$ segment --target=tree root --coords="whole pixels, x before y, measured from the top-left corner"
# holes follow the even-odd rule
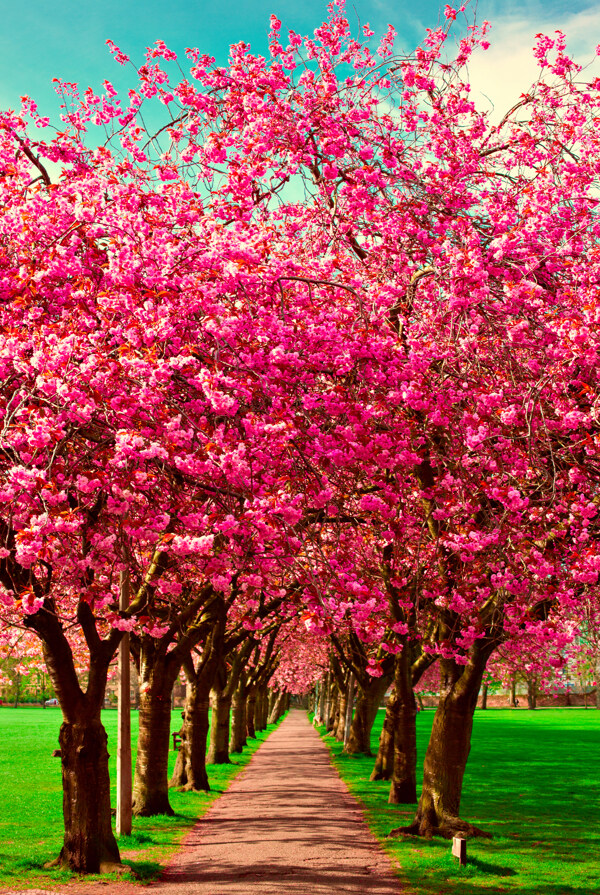
[[[130,873],[135,876],[138,876],[128,865],[118,862],[110,860],[100,861],[100,863],[98,871],[88,871],[91,873],[96,872],[102,875],[114,873],[120,876],[126,873]],[[44,869],[53,869],[59,867],[63,867],[72,872],[81,873],[81,871],[72,867],[67,858],[61,853],[56,858],[48,862],[43,865]]]
[[[442,822],[436,825],[429,822],[425,819],[417,819],[410,825],[393,829],[388,834],[388,838],[393,838],[401,836],[415,836],[430,839],[436,836],[447,839],[451,839],[461,833],[464,839],[477,838],[493,838],[491,833],[475,826],[457,817],[444,817]]]
[[[100,863],[100,874],[116,873],[119,877],[128,872],[132,872],[130,867],[127,865],[110,861],[104,861]]]
[[[168,787],[174,789],[178,792],[184,793],[191,792],[203,793],[210,792],[210,785],[202,786],[195,786],[190,783],[186,783],[182,785],[175,783],[171,782]]]

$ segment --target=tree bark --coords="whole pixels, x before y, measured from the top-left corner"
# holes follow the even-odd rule
[[[529,710],[535,710],[537,706],[537,680],[535,675],[529,675],[527,679],[527,696],[528,706]]]
[[[414,694],[411,661],[411,653],[409,645],[405,643],[401,652],[395,656],[394,675],[396,702],[393,718],[395,723],[394,732],[394,755],[390,789],[388,801],[391,804],[411,804],[417,802],[416,781],[416,763],[417,759],[416,738],[416,703]]]
[[[488,685],[487,683],[483,685],[481,691],[481,709],[486,711],[487,707]]]
[[[276,693],[276,699],[268,719],[268,723],[271,724],[276,723],[285,711],[284,707],[285,701],[285,694],[283,690]]]
[[[326,719],[326,727],[327,733],[331,733],[334,731],[336,716],[338,711],[339,701],[339,690],[336,683],[332,681],[332,694],[330,699],[328,715]]]
[[[40,637],[45,662],[63,714],[63,721],[59,734],[62,774],[64,833],[63,847],[55,863],[65,866],[77,873],[104,873],[121,869],[119,850],[112,830],[107,738],[101,719],[109,664],[115,654],[122,635],[113,629],[105,640],[101,640],[97,632],[92,611],[87,603],[78,607],[78,620],[84,632],[90,655],[87,691],[83,692],[78,681],[73,655],[51,600],[47,598],[42,608],[28,618],[27,623]]]
[[[210,787],[206,767],[206,751],[209,726],[209,694],[206,683],[203,685],[196,680],[188,680],[186,687],[186,698],[183,716],[183,724],[179,733],[181,741],[170,786],[186,791],[209,791]]]
[[[212,717],[210,733],[210,742],[207,760],[207,764],[225,764],[230,763],[229,750],[229,729],[232,698],[226,687],[212,689]]]
[[[160,639],[144,634],[132,639],[132,651],[136,660],[140,685],[139,728],[137,759],[134,778],[133,813],[137,816],[151,816],[159,814],[173,815],[168,796],[168,762],[170,741],[171,697],[173,686],[183,664],[188,659],[191,649],[204,639],[213,636],[215,631],[224,628],[227,611],[222,597],[213,593],[211,587],[207,586],[179,612],[180,633],[176,634],[173,625]]]
[[[383,697],[391,679],[391,675],[384,675],[380,677],[373,677],[365,684],[359,686],[354,714],[347,743],[344,751],[350,754],[359,754],[372,755],[370,740],[372,728]]]
[[[446,688],[441,694],[424,763],[424,781],[416,816],[411,826],[393,830],[390,835],[409,833],[430,838],[435,835],[451,838],[460,832],[470,836],[491,836],[459,818],[463,778],[469,752],[474,713],[483,674],[492,647],[479,641],[470,651],[467,666],[458,665],[452,660],[440,660],[443,675],[446,680]]]
[[[256,693],[256,685],[248,687],[246,697],[246,734],[248,738],[256,738],[255,719]]]
[[[241,753],[247,742],[246,735],[246,674],[242,671],[239,681],[232,698],[232,708],[231,729],[230,750],[231,753]],[[270,724],[274,722],[269,719]]]
[[[390,780],[393,772],[394,752],[394,733],[396,725],[396,717],[397,699],[396,694],[394,691],[391,695],[387,706],[379,742],[379,745],[374,768],[370,778],[371,781],[384,780]]]
[[[348,696],[346,687],[344,686],[339,695],[337,718],[334,725],[334,736],[337,741],[343,742],[344,738],[347,709],[347,702]]]
[[[330,714],[331,714],[332,696],[332,689],[331,672],[328,670],[325,680],[325,697],[323,717],[323,725],[328,729]]]
[[[349,740],[354,708],[355,676],[351,671],[348,678],[347,691],[346,712],[344,722],[343,736],[344,748],[345,749]]]
[[[180,665],[173,663],[160,647],[160,642],[144,634],[141,639],[141,650],[140,654],[142,687],[140,695],[138,744],[133,789],[133,816],[174,815],[168,796],[168,758],[170,742],[171,708],[171,693]]]
[[[327,677],[323,677],[319,683],[318,717],[315,718],[315,722],[319,725],[323,725],[325,722],[325,715],[327,695],[328,686],[327,681]]]
[[[222,655],[224,647],[225,613],[221,612],[216,618],[204,642],[202,651],[196,665],[190,652],[184,659],[183,666],[186,676],[186,698],[183,715],[183,724],[180,732],[181,742],[173,774],[170,785],[186,791],[209,791],[210,787],[206,767],[207,742],[209,729],[209,696],[220,665],[223,660]]]
[[[268,689],[266,685],[263,692],[262,709],[262,729],[266,730],[268,726],[269,709]]]
[[[256,727],[257,731],[264,731],[267,726],[268,697],[266,684],[261,684],[258,690],[255,715],[256,721]]]
[[[63,723],[60,728],[59,739],[61,754],[63,789],[63,813],[65,824],[64,842],[58,861],[81,873],[111,872],[120,867],[120,855],[111,824],[110,782],[108,768],[107,735],[97,712],[96,716],[86,718],[82,715],[76,723]]]

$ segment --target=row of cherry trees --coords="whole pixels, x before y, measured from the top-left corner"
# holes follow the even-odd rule
[[[412,830],[426,835],[474,829],[458,816],[476,698],[489,660],[497,646],[526,636],[542,645],[564,617],[579,625],[598,598],[598,446],[598,82],[586,83],[559,36],[536,43],[541,78],[496,125],[472,103],[464,68],[472,52],[486,46],[486,27],[469,26],[453,57],[444,50],[455,13],[410,56],[397,55],[391,27],[376,49],[353,37],[341,3],[311,37],[284,36],[273,16],[267,60],[238,43],[225,66],[190,48],[190,74],[180,79],[173,52],[160,42],[148,51],[135,88],[122,99],[108,81],[100,95],[61,83],[62,127],[50,140],[35,139],[26,123],[47,126],[31,100],[0,118],[0,412],[2,423],[0,509],[0,598],[3,632],[25,626],[36,633],[63,712],[61,733],[66,833],[61,860],[78,870],[95,870],[120,860],[110,824],[106,737],[99,718],[108,672],[123,632],[131,631],[141,679],[140,738],[134,793],[137,814],[168,811],[169,691],[182,668],[190,684],[177,782],[205,786],[206,702],[214,687],[223,720],[246,687],[255,695],[279,662],[280,687],[321,676],[332,643],[334,674],[354,670],[359,695],[353,735],[363,741],[384,683],[396,682],[391,721],[395,799],[415,796],[414,686],[437,659],[444,689],[425,760],[425,784]],[[215,726],[214,756],[226,749],[225,720]],[[76,674],[81,655],[89,675],[85,692]],[[164,114],[155,133],[143,123]],[[111,44],[117,63],[129,59]],[[125,588],[130,607],[118,609]]]

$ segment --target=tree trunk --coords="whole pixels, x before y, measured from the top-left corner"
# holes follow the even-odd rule
[[[534,674],[527,677],[527,692],[528,710],[535,710],[537,706],[537,680]]]
[[[487,660],[492,650],[490,643],[484,644],[480,642],[470,649],[468,664],[464,667],[450,660],[439,660],[447,685],[441,695],[434,719],[432,731],[424,762],[424,781],[416,816],[411,826],[394,830],[391,834],[408,833],[430,837],[436,834],[450,839],[460,832],[470,836],[491,836],[459,818],[459,812],[463,778],[469,752],[474,713],[482,678]]]
[[[169,753],[171,716],[170,700],[173,681],[162,674],[161,662],[159,659],[151,677],[150,685],[140,693],[138,746],[133,788],[133,816],[174,815],[168,796],[168,757]]]
[[[186,698],[183,716],[183,724],[180,731],[181,743],[170,785],[185,791],[209,791],[210,787],[206,767],[206,752],[209,727],[209,684],[187,679]]]
[[[317,717],[315,717],[315,723],[322,726],[325,722],[325,713],[327,693],[327,678],[323,677],[319,683],[319,695]]]
[[[514,676],[511,680],[510,686],[509,703],[509,707],[513,708],[517,707],[518,703],[516,695],[516,679]]]
[[[230,753],[241,753],[247,742],[246,735],[246,675],[243,671],[232,698],[232,711],[231,726]],[[269,719],[270,724],[274,722]]]
[[[203,645],[201,656],[196,666],[190,652],[182,661],[187,680],[186,697],[183,715],[183,725],[180,731],[181,743],[170,785],[184,790],[203,791],[210,791],[206,765],[206,758],[210,708],[209,695],[223,661],[224,634],[225,630],[225,613],[223,612],[216,617]]]
[[[63,811],[65,826],[64,842],[58,861],[81,873],[112,872],[120,866],[120,855],[111,824],[110,782],[108,768],[107,736],[98,714],[89,718],[81,717],[77,723],[63,723],[60,728],[59,741],[61,756],[63,788]]]
[[[482,687],[481,694],[481,709],[486,711],[487,707],[488,685],[486,682]]]
[[[326,676],[325,691],[325,699],[323,719],[323,725],[328,729],[330,714],[331,714],[332,696],[332,689],[331,672],[328,671]]]
[[[64,839],[62,848],[56,862],[79,874],[111,872],[121,868],[119,850],[112,830],[107,741],[107,736],[101,721],[101,711],[104,701],[108,667],[117,650],[122,634],[113,629],[104,641],[98,637],[92,612],[86,603],[78,607],[78,620],[88,640],[90,659],[87,690],[83,693],[76,673],[72,651],[51,601],[47,599],[42,608],[27,618],[27,625],[40,637],[44,658],[64,719],[59,732],[63,794]]]
[[[256,710],[255,714],[256,720],[256,729],[259,731],[263,731],[267,728],[268,710],[268,698],[266,685],[262,684],[259,688],[257,696]]]
[[[268,719],[268,723],[271,724],[275,723],[282,715],[284,711],[285,695],[284,691],[279,691],[276,695],[276,699]]]
[[[349,739],[353,715],[354,707],[355,677],[353,672],[350,672],[348,679],[347,690],[346,715],[344,721],[344,729],[343,734],[344,750],[346,747]]]
[[[378,678],[373,677],[363,686],[359,686],[354,716],[352,722],[348,739],[344,751],[350,754],[361,754],[371,755],[371,731],[381,702],[390,681],[390,675],[384,675]]]
[[[394,756],[390,790],[388,801],[391,804],[411,804],[417,802],[416,783],[416,763],[417,759],[416,740],[416,703],[414,694],[411,665],[411,653],[409,645],[405,643],[401,652],[395,656],[394,673],[396,703],[393,718],[395,723],[394,734]]]
[[[374,768],[370,778],[371,781],[382,780],[390,780],[393,772],[394,752],[394,733],[396,725],[395,715],[396,705],[396,693],[394,692],[390,697],[386,710]]]
[[[232,698],[227,692],[225,688],[215,688],[212,692],[212,719],[210,733],[210,742],[207,760],[207,764],[225,764],[230,763],[229,752],[229,729]]]
[[[268,725],[269,711],[269,704],[268,691],[266,687],[263,694],[262,709],[262,722],[263,726],[262,729],[266,730]]]
[[[139,669],[140,689],[138,745],[133,788],[133,816],[174,815],[168,797],[168,763],[170,743],[171,709],[171,694],[184,657],[174,650],[165,651],[170,640],[163,641],[145,634],[136,641],[132,641],[132,649]]]
[[[347,704],[348,696],[346,687],[344,687],[339,694],[337,717],[334,726],[334,736],[337,741],[343,742],[345,731],[345,725],[347,710]]]
[[[327,733],[331,733],[334,731],[336,716],[338,711],[339,701],[339,690],[336,684],[332,683],[332,694],[329,705],[329,712],[326,721],[326,727]]]
[[[248,738],[256,738],[255,721],[256,689],[254,686],[248,688],[246,699],[246,734]]]

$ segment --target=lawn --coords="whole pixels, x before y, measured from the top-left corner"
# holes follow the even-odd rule
[[[340,774],[363,805],[369,825],[399,866],[402,877],[417,895],[488,895],[492,893],[518,893],[522,895],[592,895],[600,893],[600,824],[598,806],[600,783],[600,711],[573,708],[530,711],[490,710],[476,712],[472,746],[464,782],[461,816],[494,834],[492,840],[475,839],[468,841],[468,866],[462,869],[451,855],[451,842],[438,839],[427,841],[413,837],[386,839],[389,830],[412,821],[414,807],[387,805],[388,782],[369,782],[373,758],[343,755],[340,744],[326,737]],[[417,720],[419,759],[421,764],[435,712],[420,712]],[[373,732],[372,747],[375,752],[384,715],[381,710]]]
[[[0,713],[0,888],[54,887],[73,877],[62,869],[43,870],[43,865],[58,855],[62,842],[62,798],[60,759],[52,757],[52,751],[57,748],[61,714],[58,708],[21,707],[17,709],[2,707]],[[170,799],[176,817],[134,818],[132,837],[119,838],[121,857],[143,881],[152,881],[160,872],[161,866],[175,850],[182,837],[244,766],[275,725],[270,725],[230,765],[208,766],[211,793],[181,793],[171,790]],[[117,711],[103,712],[103,722],[108,732],[113,807],[115,803]],[[172,713],[171,730],[178,730],[181,725],[181,709]],[[137,737],[137,713],[132,716],[132,735],[134,757]],[[169,772],[173,770],[177,752],[170,751]]]

